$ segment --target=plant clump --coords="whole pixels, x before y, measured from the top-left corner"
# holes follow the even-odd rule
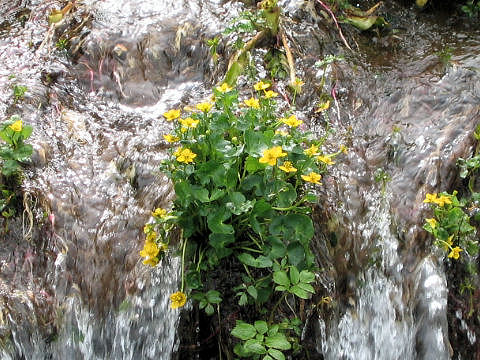
[[[214,101],[197,104],[193,113],[184,114],[177,108],[164,113],[165,120],[173,121],[174,131],[164,135],[165,140],[173,145],[161,167],[174,184],[176,198],[171,209],[156,209],[152,214],[154,221],[145,225],[146,238],[144,248],[140,253],[147,265],[155,266],[168,248],[173,228],[181,228],[182,281],[180,290],[171,296],[171,308],[180,308],[191,298],[208,316],[216,312],[221,317],[221,305],[225,296],[221,291],[223,280],[211,274],[228,272],[220,270],[228,264],[234,264],[244,272],[237,278],[241,280],[233,290],[239,307],[244,307],[254,318],[253,322],[238,320],[230,335],[237,339],[233,350],[237,356],[267,359],[285,359],[285,351],[299,351],[299,321],[295,315],[290,316],[278,311],[282,304],[290,306],[289,301],[310,299],[315,292],[315,258],[310,248],[310,242],[314,235],[314,228],[310,216],[312,205],[318,201],[314,189],[322,185],[321,178],[343,149],[327,155],[322,149],[327,137],[316,138],[313,134],[302,129],[303,122],[292,113],[277,115],[276,93],[270,90],[270,83],[259,81],[254,86],[254,95],[242,101],[237,90],[225,83],[213,88]]]

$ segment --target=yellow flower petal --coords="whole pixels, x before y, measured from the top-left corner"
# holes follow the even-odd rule
[[[167,121],[171,121],[176,119],[180,117],[180,110],[176,109],[172,109],[164,113],[163,115],[166,119]]]
[[[252,98],[245,100],[244,101],[245,105],[252,108],[259,109],[260,107],[259,100],[252,97]]]
[[[174,309],[182,307],[185,305],[187,298],[185,293],[184,295],[184,293],[180,291],[170,295],[171,305],[170,305],[172,309]]]
[[[296,172],[297,170],[292,164],[290,161],[285,161],[282,166],[279,166],[279,170],[280,169],[285,172],[289,173],[290,172]]]
[[[211,103],[207,102],[203,102],[196,105],[196,108],[201,111],[206,113],[210,111],[213,105]]]
[[[11,129],[15,132],[21,132],[23,127],[23,123],[22,120],[18,120],[9,126],[10,130]]]
[[[269,83],[264,83],[263,81],[259,81],[254,85],[254,89],[257,91],[265,90],[271,86]]]
[[[322,177],[321,175],[314,172],[309,173],[311,174],[305,175],[301,175],[302,179],[308,182],[321,185],[321,183],[320,181]]]

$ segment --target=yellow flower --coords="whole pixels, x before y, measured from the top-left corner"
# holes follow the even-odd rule
[[[425,200],[422,202],[427,203],[435,203],[435,202],[437,198],[437,194],[436,193],[432,194],[428,193],[427,192]]]
[[[283,171],[288,173],[291,172],[296,172],[297,170],[292,164],[290,161],[285,161],[282,166],[279,166],[279,169],[283,170]]]
[[[23,127],[23,123],[22,120],[18,120],[9,126],[10,130],[11,129],[15,132],[21,132]]]
[[[143,248],[140,252],[140,256],[147,258],[153,258],[157,256],[159,252],[159,249],[155,242],[146,240]]]
[[[163,115],[166,119],[167,121],[171,121],[176,119],[180,117],[180,110],[176,109],[172,109],[164,113]]]
[[[187,164],[193,162],[195,157],[198,155],[194,153],[189,149],[182,149],[182,148],[178,150],[173,154],[176,156],[176,160],[179,162],[182,162]]]
[[[143,264],[148,265],[152,267],[154,267],[158,264],[159,260],[157,257],[152,257],[154,258],[146,258],[143,260]]]
[[[172,143],[179,141],[180,139],[179,137],[169,134],[165,134],[167,135],[163,135],[164,138],[167,142]]]
[[[196,108],[201,111],[204,112],[209,112],[211,109],[213,105],[211,103],[207,102],[203,102],[196,105]]]
[[[153,231],[148,232],[146,235],[146,241],[148,242],[152,242],[156,240],[157,234],[156,232],[152,230]]]
[[[304,153],[309,156],[311,156],[315,155],[318,151],[318,146],[312,144],[309,149],[304,150]]]
[[[288,136],[290,134],[286,131],[282,130],[276,130],[275,133],[275,135],[280,135],[284,137]]]
[[[317,113],[322,112],[326,110],[330,107],[330,102],[328,99],[327,101],[320,104],[318,106],[315,112]]]
[[[217,86],[216,89],[218,91],[222,93],[224,93],[229,92],[233,90],[232,87],[229,86],[228,83],[224,82],[221,86]]]
[[[254,88],[256,91],[265,90],[271,86],[269,83],[265,83],[262,81],[258,81],[254,86]]]
[[[435,203],[441,207],[442,207],[446,204],[451,204],[452,202],[450,198],[450,197],[443,195],[434,200]]]
[[[432,230],[433,229],[436,227],[437,223],[436,219],[434,218],[429,218],[424,220],[431,226]]]
[[[185,293],[184,295],[184,293],[180,291],[170,295],[171,305],[170,305],[172,309],[174,309],[182,307],[185,305],[187,298]]]
[[[334,160],[333,162],[330,156],[326,156],[320,155],[321,156],[317,156],[316,159],[321,162],[326,164],[327,165],[331,165],[335,164]]]
[[[252,108],[259,109],[260,107],[259,100],[252,97],[253,98],[247,99],[249,100],[244,100],[245,105]]]
[[[273,98],[278,96],[278,93],[270,90],[264,92],[264,96],[266,99]]]
[[[449,258],[458,259],[459,259],[460,255],[460,252],[464,250],[457,246],[451,250],[451,251],[448,256]]]
[[[343,154],[347,154],[348,152],[348,148],[344,145],[340,145],[340,152],[345,153]]]
[[[152,216],[157,217],[164,218],[167,214],[167,210],[162,208],[156,208],[154,212],[152,212]]]
[[[314,172],[310,172],[310,174],[306,175],[301,175],[302,179],[308,182],[321,185],[320,181],[322,177],[321,176],[321,175]]]
[[[280,121],[285,124],[289,126],[294,128],[302,124],[303,122],[302,120],[298,120],[295,115],[292,115],[288,118],[281,118]]]
[[[304,82],[300,79],[298,78],[297,77],[293,83],[290,83],[290,85],[296,93],[301,93],[302,87],[304,84]]]
[[[182,126],[180,130],[182,134],[188,131],[188,128]]]
[[[278,158],[281,157],[287,156],[287,153],[283,152],[281,146],[278,146],[271,148],[263,151],[263,155],[259,160],[260,164],[261,163],[267,164],[271,166],[275,166]]]
[[[182,127],[189,128],[196,128],[199,122],[199,120],[195,120],[190,117],[185,118],[187,119],[181,119],[177,120],[184,126]]]

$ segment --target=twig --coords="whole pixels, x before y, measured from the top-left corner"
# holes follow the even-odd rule
[[[327,11],[334,21],[337,28],[340,36],[345,45],[348,49],[353,51],[348,44],[343,34],[335,16],[329,7],[326,5],[320,0],[315,0]]]
[[[290,78],[290,83],[294,85],[296,78],[296,74],[294,61],[292,53],[289,46],[288,45],[287,39],[284,31],[282,29],[280,33],[281,35],[282,42],[285,50],[287,61],[289,66]]]

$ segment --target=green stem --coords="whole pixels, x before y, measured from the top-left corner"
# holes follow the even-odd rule
[[[285,297],[286,297],[287,293],[288,292],[283,292],[282,296],[279,299],[275,304],[270,314],[268,324],[270,325],[272,324],[274,315],[278,307]]]
[[[182,260],[181,277],[182,277],[181,282],[181,291],[183,294],[184,290],[185,280],[184,281],[185,275],[184,277],[185,271],[185,257],[187,241],[189,239],[184,239],[182,253]]]

